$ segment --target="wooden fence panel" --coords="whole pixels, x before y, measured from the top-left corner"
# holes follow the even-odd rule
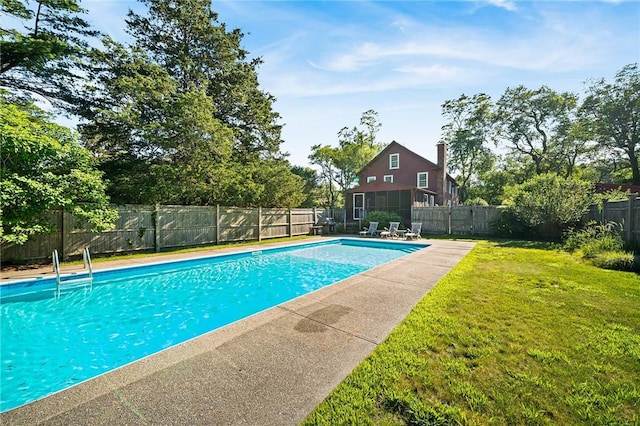
[[[289,209],[261,209],[260,214],[260,222],[261,226],[260,231],[260,238],[265,239],[289,236],[289,229],[290,225],[289,220]]]
[[[220,216],[218,221],[220,228],[220,238],[219,242],[227,242],[247,240],[259,240],[259,230],[258,226],[259,220],[258,209],[229,207],[220,207]]]
[[[154,249],[154,242],[155,234],[153,221],[154,211],[154,206],[148,205],[122,205],[113,207],[119,212],[114,229],[98,233],[91,232],[90,227],[76,219],[71,213],[65,211],[65,222],[64,226],[67,231],[64,243],[64,258],[81,256],[84,248],[89,247],[91,253],[103,254],[150,250]]]
[[[314,209],[292,209],[291,212],[291,232],[292,236],[299,235],[305,235],[310,233],[310,229],[317,221],[318,211]]]
[[[216,207],[206,206],[169,206],[163,205],[158,208],[157,215],[160,249],[170,248],[195,246],[216,243]]]
[[[585,222],[590,221],[595,221],[599,223],[613,223],[618,224],[617,228],[627,244],[634,248],[640,247],[640,198],[633,195],[626,200],[612,201],[605,202],[602,207],[593,204],[585,216]]]
[[[50,259],[54,249],[62,250],[63,235],[61,231],[63,222],[61,210],[53,210],[48,215],[48,220],[55,231],[49,234],[34,236],[29,239],[26,243],[21,245],[9,244],[2,244],[0,258],[3,262],[18,262],[32,260],[37,260]]]
[[[441,234],[449,232],[449,207],[443,206],[436,207],[414,207],[412,210],[412,217],[411,222],[422,222],[422,233],[428,233]]]
[[[450,208],[451,216],[451,228],[448,234],[467,235],[473,235],[473,229],[474,213],[473,206],[454,206]]]
[[[491,222],[500,215],[500,207],[496,206],[436,206],[414,207],[412,215],[412,222],[422,222],[422,230],[426,233],[442,234],[483,235],[492,235]]]
[[[473,206],[473,218],[472,235],[489,236],[493,234],[492,223],[500,216],[502,207],[498,206]]]

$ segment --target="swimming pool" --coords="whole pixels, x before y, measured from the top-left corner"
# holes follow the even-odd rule
[[[0,287],[0,299],[2,320],[1,339],[2,382],[0,409],[6,411],[81,382],[261,311],[423,248],[424,244],[392,243],[370,240],[339,239],[324,242],[226,255],[123,269],[98,272],[94,273],[94,286],[91,292],[80,290],[55,298],[55,279],[34,280]]]

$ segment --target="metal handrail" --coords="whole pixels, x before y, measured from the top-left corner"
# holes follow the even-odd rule
[[[85,291],[87,283],[90,291],[92,290],[93,276],[92,264],[90,255],[88,247],[85,247],[83,251],[83,260],[84,268],[88,269],[88,277],[84,278],[74,279],[62,281],[60,275],[60,269],[59,258],[57,249],[54,249],[52,254],[53,264],[56,275],[56,297],[60,298],[61,292],[61,284],[85,284]]]

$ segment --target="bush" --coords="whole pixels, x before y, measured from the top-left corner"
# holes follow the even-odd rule
[[[580,222],[592,201],[592,186],[589,182],[568,178],[563,178],[557,175],[548,173],[536,176],[520,185],[512,188],[512,195],[510,199],[505,201],[514,216],[531,231],[530,235],[547,239],[560,240],[563,233],[570,227]]]
[[[389,228],[391,222],[398,222],[402,223],[402,219],[397,213],[386,211],[374,211],[367,213],[367,214],[363,222],[363,226],[368,227],[371,222],[378,222],[378,229]]]
[[[471,206],[487,206],[489,205],[487,201],[482,198],[478,197],[474,197],[476,198],[467,199],[464,203],[464,205]]]
[[[636,271],[640,272],[640,265],[634,258],[633,253],[621,251],[602,251],[593,256],[591,263],[595,266],[605,269],[624,271]]]
[[[624,241],[620,235],[616,230],[617,224],[613,222],[605,224],[598,224],[594,222],[590,222],[583,229],[573,230],[568,233],[564,244],[564,248],[569,251],[580,251],[583,258],[588,259],[595,266],[607,269],[626,271],[640,271],[640,262],[634,257],[633,253],[624,251]]]
[[[531,231],[528,226],[521,221],[510,208],[505,208],[500,211],[500,213],[490,224],[491,229],[497,236],[507,238],[531,238]]]
[[[611,222],[604,224],[598,224],[595,222],[589,222],[584,228],[577,230],[570,230],[566,235],[564,247],[567,251],[575,251],[579,249],[583,252],[584,257],[592,257],[599,252],[610,251],[621,251],[624,247],[624,242],[622,238],[616,230],[618,224]]]

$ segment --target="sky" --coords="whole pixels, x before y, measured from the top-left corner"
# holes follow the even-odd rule
[[[589,82],[601,78],[610,81],[624,65],[640,62],[640,1],[518,1],[512,0],[404,1],[227,0],[213,2],[213,9],[228,30],[239,28],[245,35],[241,43],[251,58],[260,57],[264,63],[257,69],[261,89],[276,97],[273,109],[280,114],[283,126],[281,151],[288,152],[291,164],[307,166],[312,146],[317,144],[337,146],[337,133],[344,127],[358,126],[363,112],[373,109],[381,125],[377,141],[389,144],[393,139],[427,159],[436,160],[436,147],[445,121],[441,113],[441,104],[465,94],[486,93],[496,100],[510,87],[521,85],[533,89],[545,85],[559,92],[569,91],[584,95]],[[86,0],[81,3],[88,12],[87,19],[98,29],[121,41],[126,40],[124,18],[129,7],[142,12],[138,3],[127,0]]]

